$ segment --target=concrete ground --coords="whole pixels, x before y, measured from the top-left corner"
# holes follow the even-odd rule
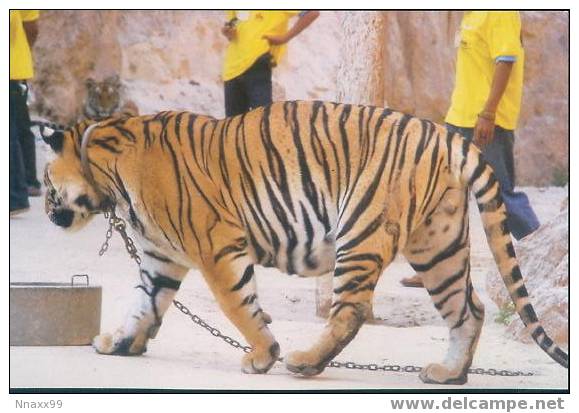
[[[375,372],[329,368],[318,377],[306,379],[293,376],[279,363],[266,375],[245,375],[239,371],[242,353],[210,335],[207,331],[195,325],[173,307],[168,312],[157,338],[150,343],[145,356],[129,358],[97,355],[90,346],[70,347],[10,347],[10,387],[15,388],[45,388],[202,389],[297,390],[342,389],[449,389],[449,387],[422,384],[416,373]],[[137,284],[137,271],[116,233],[106,256],[98,257],[98,251],[105,237],[106,223],[104,217],[98,217],[85,229],[75,234],[67,234],[49,222],[43,211],[44,198],[34,198],[30,212],[10,220],[10,281],[48,281],[67,282],[72,274],[85,273],[90,274],[91,284],[101,285],[103,293],[101,331],[112,331],[120,324],[128,305],[132,287]],[[425,290],[404,288],[399,285],[399,279],[411,273],[410,267],[399,257],[385,272],[377,288],[374,312],[381,321],[363,327],[353,342],[336,359],[364,363],[415,365],[422,366],[442,359],[446,350],[448,329],[443,325]],[[494,321],[497,309],[484,291],[484,274],[493,264],[476,208],[471,208],[472,252],[472,274],[476,289],[486,305],[487,315],[473,367],[518,370],[535,373],[530,377],[471,376],[463,389],[568,389],[568,371],[557,365],[534,344],[522,344],[506,335],[504,326]],[[282,353],[306,347],[323,327],[324,321],[315,316],[314,280],[286,276],[276,271],[257,268],[260,303],[273,318],[271,328],[281,345]],[[177,297],[194,312],[224,333],[241,340],[240,335],[222,315],[199,274],[192,270]],[[542,222],[555,215],[565,194],[562,188],[525,188]]]

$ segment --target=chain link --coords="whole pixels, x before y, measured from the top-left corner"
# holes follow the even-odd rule
[[[109,242],[112,237],[113,233],[113,231],[114,223],[112,218],[110,218],[110,214],[108,211],[104,213],[105,218],[108,220],[109,226],[109,227],[106,232],[105,239],[105,240],[101,247],[99,251],[99,256],[103,256],[108,249],[109,247]]]
[[[107,251],[114,228],[121,236],[125,244],[126,249],[130,256],[137,264],[140,268],[141,261],[136,247],[133,241],[126,232],[126,225],[123,219],[116,216],[113,208],[109,211],[105,212],[105,217],[108,221],[109,227],[106,233],[106,238],[99,252],[100,257]],[[350,361],[343,362],[332,360],[327,367],[374,371],[413,373],[421,372],[423,367],[412,365],[387,364],[379,365],[374,363],[368,364],[362,364]],[[215,337],[222,340],[231,346],[244,352],[248,353],[252,351],[251,347],[243,344],[237,340],[224,334],[218,329],[209,324],[197,315],[192,313],[186,306],[177,300],[173,300],[174,306],[185,315],[189,317],[193,323],[198,325],[206,330]],[[533,376],[535,373],[518,371],[476,368],[469,368],[467,373],[476,375],[507,376],[511,377],[518,376]],[[277,360],[281,362],[284,358],[280,357]]]
[[[112,237],[113,229],[117,231],[121,236],[125,244],[125,248],[130,256],[137,264],[140,268],[141,260],[138,251],[131,237],[126,233],[126,225],[123,219],[115,215],[114,209],[104,212],[104,215],[108,221],[109,227],[106,231],[105,240],[100,249],[99,254],[101,256],[109,249],[109,242]]]
[[[214,336],[221,339],[233,347],[240,349],[246,353],[250,353],[252,349],[250,346],[244,345],[235,339],[229,336],[222,334],[220,330],[216,328],[211,326],[198,316],[194,314],[192,314],[188,308],[180,302],[176,300],[173,300],[174,305],[178,309],[192,320],[192,322],[200,326],[210,332]]]

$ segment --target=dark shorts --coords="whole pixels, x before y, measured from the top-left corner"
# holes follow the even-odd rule
[[[244,113],[252,109],[272,103],[272,72],[271,55],[267,53],[258,58],[250,68],[242,74],[233,79],[226,81],[224,85],[225,105],[226,116],[233,116]]]
[[[25,172],[25,179],[28,186],[33,187],[40,188],[41,185],[37,178],[36,161],[36,149],[35,138],[30,129],[30,120],[29,111],[27,103],[28,93],[28,84],[24,81],[10,81],[11,104],[14,112],[14,123],[17,129],[17,133],[20,143]]]
[[[9,199],[9,205],[10,211],[29,207],[27,188],[27,176],[26,172],[22,146],[23,141],[22,136],[31,131],[26,129],[27,125],[22,121],[24,117],[22,111],[27,110],[26,103],[26,89],[18,82],[14,81],[10,81],[9,97]]]

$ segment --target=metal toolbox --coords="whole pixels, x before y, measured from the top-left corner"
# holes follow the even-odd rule
[[[100,332],[102,290],[100,286],[90,286],[88,276],[84,274],[72,276],[70,283],[18,282],[10,283],[10,345],[17,346],[45,346],[88,345]],[[84,278],[86,282],[82,284],[75,281],[80,278]]]

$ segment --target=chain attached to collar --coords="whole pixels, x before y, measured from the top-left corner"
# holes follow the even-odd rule
[[[108,222],[109,226],[106,233],[105,240],[99,251],[99,256],[102,256],[109,249],[109,242],[113,234],[113,229],[117,231],[121,236],[125,244],[126,249],[130,257],[136,262],[140,270],[141,260],[138,251],[131,237],[126,233],[126,224],[124,220],[116,215],[113,206],[103,213]]]

